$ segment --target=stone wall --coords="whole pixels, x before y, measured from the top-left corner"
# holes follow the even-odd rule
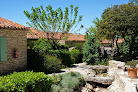
[[[109,62],[109,68],[108,75],[110,76],[114,76],[114,82],[112,82],[112,85],[108,87],[109,91],[110,92],[137,92],[138,79],[132,79],[128,78],[127,72],[124,71],[125,67],[125,63],[123,62],[112,60],[110,61]]]
[[[84,43],[86,42],[84,41],[65,41],[65,44],[69,46],[70,47],[78,46],[78,47],[82,48]]]
[[[0,29],[0,36],[5,37],[7,37],[7,61],[1,62],[0,63],[0,75],[9,73],[14,71],[18,71],[25,70],[27,66],[27,31],[21,30],[12,30]],[[19,58],[14,58],[13,56],[13,52],[14,48],[17,49],[18,57]]]

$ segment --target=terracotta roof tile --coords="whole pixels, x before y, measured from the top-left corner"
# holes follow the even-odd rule
[[[30,27],[30,31],[31,32],[27,33],[27,38],[29,39],[33,39],[44,38],[48,38],[47,35],[48,32],[42,32],[38,30],[31,28]],[[66,33],[68,34],[65,33],[62,38],[62,39],[66,37],[67,35],[68,37],[66,41],[73,41],[71,40],[80,41],[86,41],[86,39],[84,39],[84,35],[75,35],[71,33]],[[54,32],[55,36],[54,35],[55,39],[60,39],[60,37],[62,33],[55,33]],[[51,32],[48,33],[50,34],[49,38],[52,38],[51,34],[53,33]]]
[[[112,43],[112,41],[108,40],[102,40],[102,43]],[[125,40],[123,38],[119,38],[118,41],[118,43],[121,43]]]
[[[65,41],[74,41],[72,40],[77,41],[86,41],[85,36],[86,35],[72,35],[67,37],[70,37],[66,39],[68,40]]]
[[[49,38],[52,38],[52,34],[56,35],[54,37],[54,39],[60,39],[60,38],[62,34],[63,33],[50,32],[42,32],[38,30],[31,28],[30,27],[30,31],[31,32],[27,33],[27,38],[29,39],[33,39],[44,38],[48,38],[47,33],[49,33]],[[67,34],[65,33],[62,38],[66,37],[68,35],[68,36],[73,34],[71,33],[67,33]]]
[[[9,29],[22,30],[28,30],[29,28],[25,26],[19,24],[6,19],[0,17],[0,29]]]

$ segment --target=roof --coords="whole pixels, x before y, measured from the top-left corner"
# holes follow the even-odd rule
[[[74,41],[72,40],[77,41],[86,41],[85,36],[86,35],[72,35],[68,36],[68,37],[66,41]]]
[[[19,24],[6,19],[0,17],[0,29],[8,29],[21,30],[28,30],[29,28],[25,26]]]
[[[63,33],[54,32],[44,32],[31,28],[30,27],[30,31],[31,32],[27,33],[27,38],[29,39],[33,39],[44,38],[48,38],[48,37],[47,33],[49,34],[49,38],[52,38],[53,33],[54,35],[55,40],[56,39],[60,39],[60,38]],[[68,35],[72,35],[72,33],[65,33],[62,38],[66,37]]]
[[[102,43],[106,43],[104,44],[108,43],[112,43],[112,41],[108,40],[102,40]],[[125,40],[123,38],[119,38],[118,41],[119,44],[123,42]]]
[[[31,28],[30,27],[30,31],[31,32],[27,33],[27,38],[29,39],[33,39],[44,38],[48,38],[47,35],[47,33],[51,34],[50,35],[49,38],[53,38],[52,37],[52,33],[56,34],[55,35],[55,37],[54,35],[55,39],[60,39],[60,38],[63,33],[62,33],[48,32],[41,32],[41,31]],[[62,39],[66,37],[67,35],[68,37],[66,41],[73,41],[71,40],[80,41],[87,41],[84,39],[84,35],[75,35],[71,33],[65,33],[62,38]]]

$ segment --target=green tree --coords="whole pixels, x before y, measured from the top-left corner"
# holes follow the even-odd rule
[[[55,10],[52,9],[52,6],[48,5],[48,6],[44,8],[43,6],[38,7],[36,8],[32,7],[31,11],[33,12],[29,13],[28,11],[24,11],[24,13],[29,20],[29,21],[31,21],[26,23],[30,25],[29,26],[38,30],[44,31],[45,38],[46,36],[47,38],[49,43],[52,45],[53,49],[56,49],[57,45],[57,44],[61,39],[65,38],[65,34],[71,31],[78,26],[79,22],[82,20],[82,16],[78,16],[78,7],[74,7],[73,5],[70,6],[70,10],[68,7],[66,7],[64,13],[63,10],[60,8],[59,8]],[[57,41],[57,35],[59,39]],[[82,26],[82,24],[80,28],[84,27]],[[60,35],[57,33],[61,33]]]
[[[127,4],[119,5],[115,5],[112,7],[110,7],[106,9],[105,10],[102,15],[102,22],[101,20],[100,25],[98,29],[98,33],[99,35],[103,35],[108,39],[115,38],[117,39],[120,37],[124,38],[126,42],[129,43],[130,48],[129,52],[129,56],[132,57],[133,57],[132,53],[134,50],[134,48],[133,48],[136,43],[135,44],[135,39],[138,35],[138,5],[135,5],[131,3]],[[126,36],[130,37],[130,41],[127,41],[125,38]],[[117,43],[117,41],[119,40],[116,40],[116,45]],[[118,44],[117,47],[118,49]]]
[[[84,61],[85,62],[87,62],[89,64],[98,64],[101,60],[101,56],[100,52],[101,52],[100,48],[100,44],[99,43],[96,39],[95,36],[91,35],[92,36],[87,38],[89,39],[85,42],[83,51]]]

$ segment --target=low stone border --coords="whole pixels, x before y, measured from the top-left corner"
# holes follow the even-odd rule
[[[109,60],[109,68],[108,75],[114,77],[115,80],[113,81],[112,85],[108,87],[109,91],[110,92],[138,92],[137,89],[138,91],[138,79],[132,79],[128,78],[128,76],[127,72],[124,72],[125,67],[125,63],[120,61],[111,60],[110,62]]]

